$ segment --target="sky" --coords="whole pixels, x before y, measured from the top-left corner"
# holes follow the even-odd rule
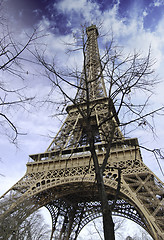
[[[62,65],[68,63],[74,65],[74,57],[72,58],[64,55],[65,49],[64,42],[71,41],[75,32],[84,24],[88,26],[92,24],[101,25],[100,33],[107,33],[111,28],[115,39],[119,44],[125,48],[126,52],[137,50],[141,51],[146,54],[151,44],[152,56],[156,61],[155,68],[161,82],[154,90],[155,94],[151,100],[155,107],[164,104],[163,92],[164,90],[164,71],[163,67],[164,61],[164,0],[89,0],[29,0],[4,0],[7,8],[8,18],[9,23],[12,27],[12,31],[21,39],[23,34],[31,31],[35,28],[44,32],[47,36],[40,40],[47,46],[48,55],[50,59],[56,57],[57,61]],[[51,117],[54,113],[55,109],[52,107],[29,107],[29,112],[15,110],[12,114],[12,118],[21,131],[27,134],[18,136],[17,146],[12,144],[4,134],[0,140],[0,156],[1,160],[0,165],[1,173],[5,176],[0,176],[1,180],[0,194],[2,194],[7,190],[23,176],[26,170],[26,164],[29,158],[28,155],[45,151],[51,141],[47,136],[58,130],[61,122]],[[40,75],[40,70],[35,66],[26,62],[25,67],[28,73],[28,93],[33,94],[40,98],[45,98],[50,90],[49,84],[43,80]],[[133,137],[138,137],[140,143],[143,143],[152,148],[164,148],[164,128],[163,119],[160,115],[156,120],[156,136],[155,140],[149,133],[144,134],[142,130],[138,131]],[[163,176],[156,161],[150,153],[142,152],[144,163],[162,180],[164,180]],[[164,162],[161,162],[163,168]]]

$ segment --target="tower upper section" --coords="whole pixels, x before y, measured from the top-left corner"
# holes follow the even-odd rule
[[[81,101],[79,102],[84,102],[88,100],[90,101],[105,97],[106,97],[106,91],[102,72],[102,68],[100,58],[98,45],[97,40],[98,34],[99,36],[98,31],[95,25],[92,25],[86,29],[87,38],[86,43],[86,47],[82,46],[84,47],[84,59],[83,70],[80,81],[80,89],[78,90],[77,99]]]

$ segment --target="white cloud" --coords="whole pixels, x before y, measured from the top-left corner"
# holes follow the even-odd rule
[[[57,4],[55,4],[55,7],[57,7],[57,9],[66,15],[67,15],[68,19],[72,20],[71,21],[72,25],[73,26],[78,23],[80,27],[80,24],[88,23],[91,24],[95,22],[95,20],[98,21],[97,19],[101,17],[101,13],[99,10],[99,5],[96,3],[90,1],[84,0],[79,1],[77,0],[65,0],[61,1]],[[68,20],[68,24],[70,25],[70,21]]]
[[[64,1],[60,1],[57,5],[58,9],[64,12],[68,12],[73,10],[76,11],[80,11],[86,6],[87,2],[86,0],[80,0],[82,1],[76,0],[62,0]],[[55,5],[56,7],[56,4]]]
[[[147,52],[150,45],[152,46],[153,57],[155,56],[157,60],[159,66],[163,59],[163,51],[162,47],[164,38],[163,23],[163,18],[156,27],[156,32],[152,32],[144,29],[144,17],[148,15],[148,10],[145,9],[141,15],[140,12],[139,5],[136,4],[133,10],[133,15],[130,14],[130,8],[129,11],[129,16],[126,18],[120,18],[118,12],[120,2],[119,1],[112,7],[114,8],[107,9],[103,12],[100,11],[98,4],[89,1],[83,0],[82,1],[70,0],[69,1],[63,0],[57,5],[59,10],[68,15],[68,20],[69,18],[68,24],[71,25],[71,22],[74,20],[73,17],[76,11],[76,16],[82,14],[85,22],[92,22],[96,24],[103,21],[103,26],[104,32],[108,32],[110,28],[112,28],[114,35],[118,41],[124,45],[128,49],[131,51],[133,49],[138,49],[144,52]],[[154,5],[162,4],[164,1],[154,1]],[[79,21],[79,28],[81,23],[78,17],[76,21]],[[73,11],[72,16],[70,13]]]
[[[155,7],[158,7],[164,5],[164,0],[154,0],[153,4],[154,4]]]
[[[145,9],[143,12],[143,15],[144,17],[148,15],[148,13]]]

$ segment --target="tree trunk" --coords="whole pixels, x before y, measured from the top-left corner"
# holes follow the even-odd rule
[[[94,164],[96,176],[98,190],[101,203],[101,208],[103,219],[103,220],[104,240],[115,240],[114,229],[114,225],[112,217],[112,213],[110,208],[108,202],[107,194],[106,194],[104,182],[103,177],[103,173],[98,161],[98,158],[95,149],[94,142],[94,138],[91,138],[90,141],[90,149]]]
[[[99,167],[99,172],[96,177],[98,188],[99,194],[101,201],[101,205],[103,220],[104,240],[115,240],[114,229],[114,225],[112,217],[112,213],[109,206],[107,196],[105,189],[103,178],[103,175],[100,168]]]

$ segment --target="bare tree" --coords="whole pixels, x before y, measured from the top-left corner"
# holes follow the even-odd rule
[[[152,238],[148,235],[149,234],[144,231],[142,231],[141,230],[140,235],[139,237],[138,234],[135,234],[133,237],[129,236],[126,237],[126,240],[142,240],[140,239],[145,240],[151,240]]]
[[[6,224],[5,230],[5,232],[3,228],[0,229],[0,239],[5,240],[9,232],[10,238],[12,240],[26,240],[24,239],[31,240],[42,240],[49,239],[50,235],[50,229],[48,225],[46,224],[45,223],[43,217],[39,212],[40,211],[36,211],[23,221],[21,220],[23,219],[15,219],[15,222],[18,224],[15,224],[10,221],[10,223]]]
[[[27,77],[28,73],[25,69],[23,63],[26,61],[30,61],[29,52],[32,48],[37,39],[42,36],[35,29],[31,34],[22,33],[20,35],[20,39],[13,31],[12,33],[11,28],[8,23],[8,16],[5,10],[5,2],[1,0],[0,7],[1,7],[0,14],[0,130],[1,134],[7,135],[12,142],[16,142],[15,141],[19,132],[15,122],[14,121],[12,115],[15,114],[14,110],[19,112],[20,108],[26,109],[26,103],[30,103],[34,96],[27,96],[25,92],[26,84],[23,80]]]
[[[79,236],[79,240],[82,239],[86,238],[87,235],[91,236],[87,239],[98,239],[102,240],[104,239],[103,235],[103,226],[102,221],[103,221],[101,217],[98,218],[92,221],[85,227],[84,232],[82,231]],[[124,227],[125,227],[126,223],[126,219],[123,218],[123,219],[116,217],[114,218],[114,222],[115,228],[114,226],[115,235],[117,235],[121,240],[123,237],[123,235],[122,235]],[[85,231],[85,236],[84,234]]]
[[[153,122],[154,115],[161,113],[163,106],[151,111],[148,105],[158,80],[155,76],[153,68],[154,62],[151,58],[151,50],[150,48],[146,57],[137,52],[125,54],[122,48],[114,45],[114,41],[112,38],[107,47],[102,57],[98,59],[98,53],[89,47],[92,46],[93,36],[90,32],[91,28],[96,36],[98,30],[93,26],[87,28],[87,35],[84,27],[81,32],[80,37],[76,38],[76,42],[70,47],[74,47],[73,52],[81,49],[83,56],[83,72],[79,71],[76,67],[74,69],[66,68],[61,68],[55,64],[55,58],[50,63],[46,58],[45,51],[43,54],[37,51],[36,56],[41,65],[45,68],[46,75],[52,84],[53,89],[58,90],[63,98],[61,103],[72,103],[76,108],[81,116],[82,138],[76,144],[69,141],[69,148],[73,144],[77,147],[81,145],[88,145],[94,165],[95,171],[95,177],[101,203],[101,208],[103,219],[104,239],[115,239],[114,228],[114,224],[112,218],[112,209],[118,197],[121,183],[121,173],[122,169],[118,168],[118,184],[114,204],[110,207],[109,205],[104,183],[103,175],[106,165],[109,160],[109,156],[112,145],[115,141],[119,141],[125,139],[127,132],[139,127],[148,128],[154,133]],[[107,111],[98,122],[92,117],[95,110],[98,105],[101,98],[106,98]],[[96,150],[96,143],[100,141],[104,142],[105,156],[101,164],[99,162]],[[70,88],[78,94],[73,96],[70,92]],[[140,102],[135,96],[140,93]],[[107,92],[105,91],[104,81],[107,89]],[[65,147],[63,142],[61,149]],[[65,134],[70,135],[69,131]],[[92,56],[89,55],[92,50]],[[126,127],[131,126],[129,129]],[[93,100],[98,99],[98,101]]]

